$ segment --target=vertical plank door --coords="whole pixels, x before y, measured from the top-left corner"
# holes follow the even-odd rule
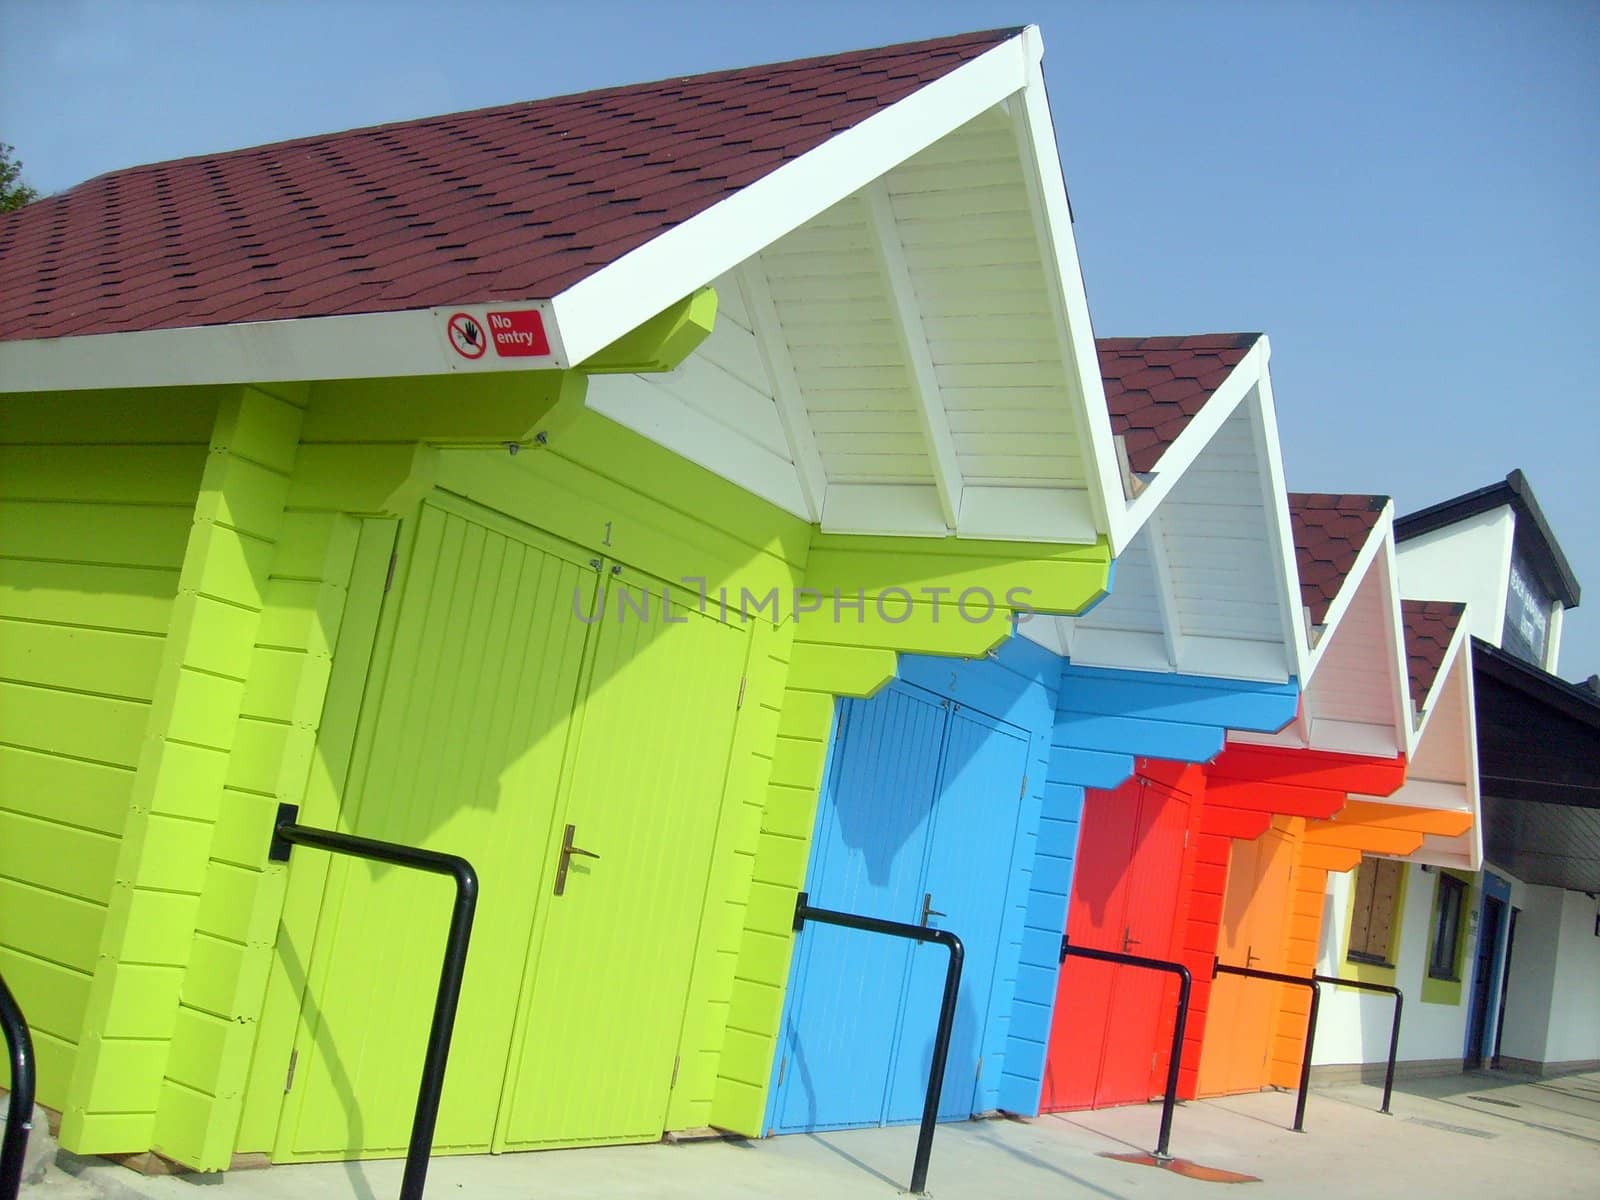
[[[893,684],[871,700],[840,701],[835,742],[820,803],[807,884],[812,905],[902,921],[918,920],[932,807],[946,732],[948,708],[929,693]],[[811,922],[798,936],[785,1006],[767,1126],[772,1133],[879,1124],[883,1120],[911,953],[906,940]]]
[[[1128,871],[1140,825],[1141,780],[1135,775],[1115,789],[1086,791],[1071,887],[1066,935],[1073,944],[1121,952],[1127,933]],[[1040,1110],[1055,1111],[1093,1107],[1104,1058],[1106,1033],[1111,1021],[1113,987],[1117,969],[1114,965],[1078,958],[1067,958],[1060,968]]]
[[[1273,971],[1283,971],[1294,844],[1284,832],[1274,827],[1255,839],[1232,843],[1217,955],[1223,964]],[[1218,975],[1211,989],[1197,1082],[1200,1095],[1217,1095],[1259,1090],[1268,1084],[1270,1050],[1278,1024],[1282,984],[1230,975]]]
[[[527,865],[539,909],[496,1143],[498,1149],[653,1140],[663,1131],[696,943],[702,929],[713,845],[721,808],[751,631],[674,602],[663,615],[661,587],[641,579],[610,577],[574,719],[573,747],[563,779],[560,815],[542,861]],[[566,825],[574,826],[573,843],[599,857],[571,857],[562,896],[554,895],[553,877]],[[620,588],[648,606],[648,620],[617,604]]]
[[[490,1144],[532,915],[530,875],[537,878],[551,826],[561,760],[588,630],[570,617],[574,593],[592,598],[596,584],[588,556],[525,528],[429,503],[422,507],[404,571],[388,597],[386,660],[370,685],[339,827],[366,836],[462,854],[475,864],[482,886],[435,1141],[440,1149],[483,1150]],[[291,977],[305,978],[301,1023],[275,1154],[280,1159],[402,1154],[407,1145],[453,893],[448,879],[337,857],[330,867],[311,961],[284,964]]]
[[[1167,961],[1177,958],[1176,917],[1191,798],[1156,781],[1141,779],[1138,826],[1128,864],[1123,944],[1127,953]],[[1178,986],[1170,974],[1121,965],[1110,967],[1113,977],[1108,1018],[1102,1041],[1104,1054],[1094,1102],[1097,1106],[1142,1102],[1162,1092]]]
[[[952,714],[933,811],[927,865],[914,919],[921,922],[923,904],[940,914],[927,916],[926,925],[955,932],[963,941],[964,967],[938,1114],[943,1121],[972,1116],[980,1066],[993,1028],[997,961],[1014,856],[1022,785],[1027,766],[1028,740],[1019,730],[962,707]],[[949,956],[944,946],[915,945],[885,1119],[890,1122],[917,1122],[922,1116]]]

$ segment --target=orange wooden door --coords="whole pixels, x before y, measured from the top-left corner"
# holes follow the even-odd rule
[[[1277,824],[1257,839],[1237,841],[1232,845],[1217,956],[1223,964],[1273,971],[1284,970],[1294,845],[1290,836]],[[1278,1022],[1282,984],[1218,974],[1211,989],[1198,1076],[1198,1094],[1205,1096],[1259,1090],[1268,1084],[1270,1050]]]

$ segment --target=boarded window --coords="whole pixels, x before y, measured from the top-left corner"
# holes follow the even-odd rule
[[[1455,981],[1458,977],[1456,968],[1465,900],[1466,887],[1461,881],[1447,874],[1440,874],[1434,917],[1434,925],[1430,950],[1429,977]]]
[[[1347,956],[1351,961],[1392,965],[1391,955],[1398,914],[1398,902],[1405,864],[1395,860],[1364,857],[1357,872],[1354,903]]]

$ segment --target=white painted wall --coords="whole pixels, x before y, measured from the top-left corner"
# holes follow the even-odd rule
[[[1422,1002],[1422,985],[1425,978],[1433,901],[1439,875],[1409,863],[1394,984],[1406,995],[1398,1061],[1460,1059],[1465,1038],[1471,975],[1463,984],[1460,1004],[1448,1005]],[[1386,1061],[1393,1001],[1386,996],[1324,985],[1313,1063],[1319,1065]],[[1317,973],[1340,975],[1348,933],[1348,906],[1356,872],[1330,874]],[[1471,893],[1464,972],[1470,972],[1477,948],[1480,888]]]
[[[1559,946],[1563,893],[1558,888],[1527,887],[1520,898],[1513,896],[1513,907],[1520,909],[1507,986],[1505,1020],[1501,1043],[1501,1055],[1536,1062],[1545,1062]]]
[[[1543,1061],[1550,1063],[1600,1060],[1600,938],[1595,935],[1598,902],[1582,892],[1562,891],[1554,984],[1550,1005],[1549,1028]]]
[[[1581,892],[1527,885],[1496,871],[1512,884],[1511,906],[1519,911],[1506,995],[1501,1055],[1537,1063],[1600,1061],[1600,938],[1594,934],[1598,902]],[[1461,1004],[1429,1004],[1421,1001],[1437,875],[1411,864],[1408,874],[1395,982],[1407,996],[1398,1061],[1450,1059],[1462,1055],[1471,998],[1471,970],[1476,955],[1483,887],[1477,882],[1472,894]],[[1386,1058],[1392,1006],[1389,998],[1324,985],[1314,1064],[1381,1063]],[[1318,965],[1319,974],[1339,975],[1348,931],[1348,905],[1355,872],[1329,876]],[[1491,997],[1491,1014],[1499,1002],[1498,990]]]
[[[1515,524],[1514,510],[1505,506],[1398,544],[1397,551],[1400,595],[1406,599],[1466,601],[1470,633],[1499,647],[1504,625]]]

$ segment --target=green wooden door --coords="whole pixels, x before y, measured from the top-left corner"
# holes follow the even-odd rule
[[[495,513],[442,500],[426,503],[384,619],[389,652],[374,665],[340,826],[356,833],[463,854],[479,869],[480,897],[435,1142],[437,1150],[461,1151],[655,1139],[662,1131],[707,889],[750,634],[675,603],[664,620],[661,587]],[[399,1155],[407,1143],[451,895],[448,880],[337,858],[331,864],[306,982],[294,1070],[274,1154],[279,1160]],[[562,897],[552,895],[564,827],[571,823],[577,844],[601,857],[573,859]],[[575,618],[575,605],[604,617],[591,624]]]
[[[481,892],[436,1139],[438,1147],[482,1151],[490,1144],[533,915],[530,893],[542,868],[588,629],[572,617],[573,595],[593,597],[598,578],[586,554],[486,514],[469,517],[431,503],[422,508],[393,613],[386,613],[391,649],[372,678],[340,825],[362,835],[462,853],[480,872]],[[453,889],[449,880],[345,858],[332,859],[305,991],[295,1065],[275,1151],[280,1159],[395,1154],[407,1145]]]
[[[574,825],[574,843],[599,855],[598,859],[575,858],[560,897],[548,877],[538,899],[544,911],[530,963],[518,1048],[507,1081],[497,1148],[515,1148],[656,1139],[664,1127],[692,962],[703,921],[712,849],[721,806],[750,632],[673,602],[670,623],[662,618],[660,590],[646,581],[615,576],[608,580],[606,619],[596,625],[575,726],[575,748],[563,787],[566,803],[561,823]],[[650,607],[647,621],[618,606],[618,589]],[[558,837],[546,865],[553,869],[560,847]]]

